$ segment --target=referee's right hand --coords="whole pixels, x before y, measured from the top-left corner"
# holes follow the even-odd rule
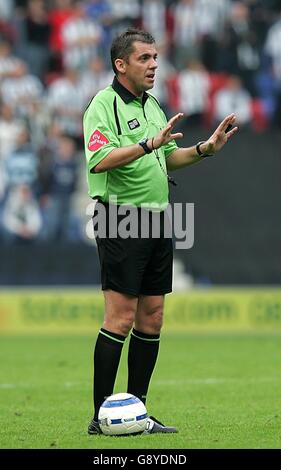
[[[164,145],[168,143],[172,140],[181,138],[183,137],[183,133],[179,132],[180,133],[174,133],[173,135],[172,131],[174,127],[179,120],[183,118],[184,114],[182,113],[178,113],[169,120],[167,124],[153,139],[152,145],[153,149],[157,149]]]

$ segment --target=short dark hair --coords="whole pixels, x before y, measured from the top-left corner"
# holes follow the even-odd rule
[[[115,59],[122,59],[127,62],[130,56],[134,51],[133,42],[137,41],[149,44],[154,44],[155,40],[153,36],[149,33],[145,31],[137,29],[129,29],[124,32],[115,38],[112,44],[111,49],[111,61],[113,70],[115,74],[118,74],[115,64]]]

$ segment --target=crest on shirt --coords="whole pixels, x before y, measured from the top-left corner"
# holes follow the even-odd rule
[[[140,127],[140,125],[139,121],[135,118],[133,119],[129,121],[128,120],[128,125],[131,130],[133,130],[138,127]]]
[[[109,141],[106,137],[106,136],[102,134],[99,130],[96,129],[91,135],[88,144],[88,149],[91,151],[95,151],[99,149],[101,147],[107,144]]]

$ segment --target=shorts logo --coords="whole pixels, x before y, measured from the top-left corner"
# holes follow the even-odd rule
[[[129,128],[132,130],[133,130],[138,127],[140,127],[140,124],[136,118],[132,119],[134,120],[128,121]]]
[[[88,149],[91,151],[95,151],[99,149],[101,147],[105,145],[109,142],[107,138],[98,130],[95,130],[92,134],[89,140],[88,145]]]

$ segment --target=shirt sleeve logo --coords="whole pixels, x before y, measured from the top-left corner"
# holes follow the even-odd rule
[[[88,144],[88,149],[91,151],[95,151],[97,150],[108,143],[109,141],[99,130],[95,130],[91,135]]]

